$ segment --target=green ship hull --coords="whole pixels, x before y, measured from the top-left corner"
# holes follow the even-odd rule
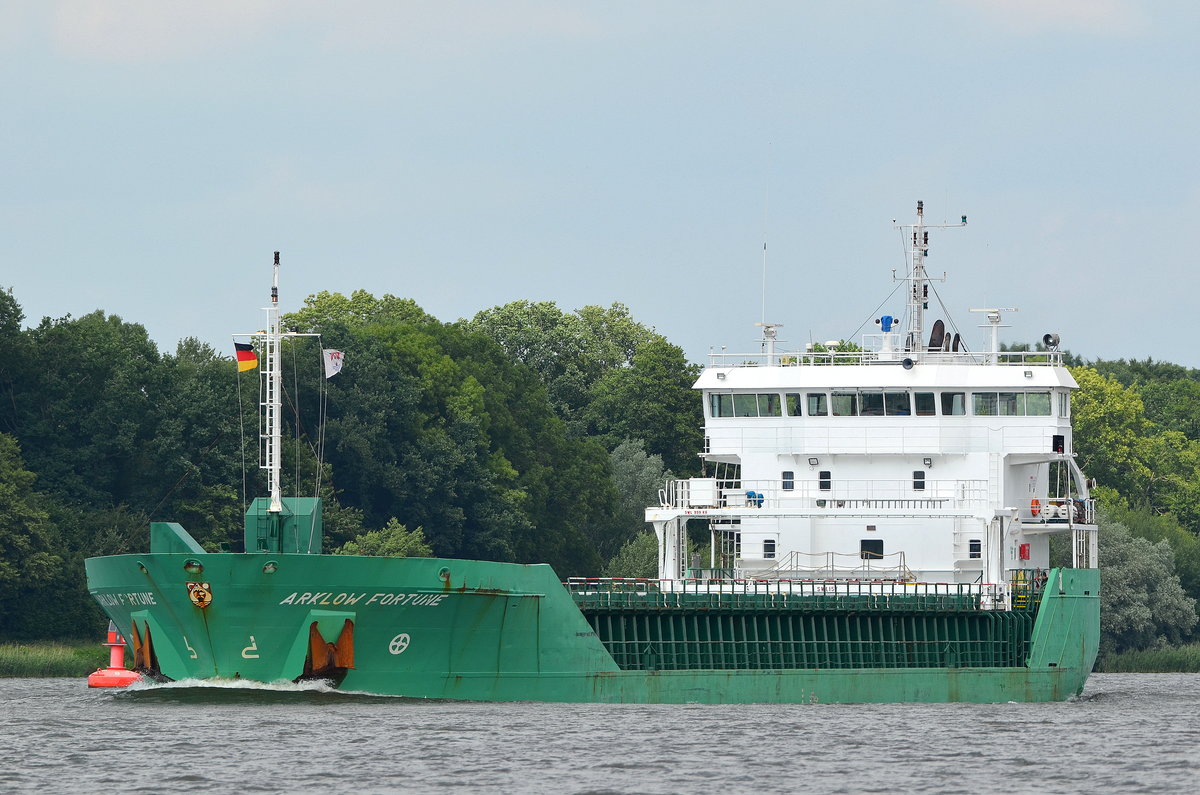
[[[156,524],[158,552],[88,559],[89,590],[134,648],[139,667],[166,679],[242,679],[269,682],[328,677],[347,690],[407,697],[469,700],[641,703],[1021,702],[1062,700],[1080,693],[1095,660],[1099,636],[1099,571],[1055,568],[1024,610],[984,610],[976,599],[875,594],[858,598],[781,595],[570,592],[549,566],[422,558],[402,559],[286,553],[204,553],[183,533],[166,533]]]

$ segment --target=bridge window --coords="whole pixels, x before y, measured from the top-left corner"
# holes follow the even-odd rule
[[[913,490],[924,490],[926,482],[925,477],[927,472],[923,471],[913,471]]]
[[[784,471],[781,473],[782,489],[785,490],[794,490],[794,471]]]
[[[998,393],[998,412],[1000,416],[1025,416],[1025,397],[1024,393],[1004,393]]]
[[[716,417],[730,417],[734,416],[733,409],[733,398],[732,394],[710,394],[711,416]]]
[[[969,559],[978,559],[982,558],[982,541],[979,539],[970,539],[968,543],[969,545]]]
[[[997,393],[973,393],[973,414],[977,416],[992,416],[998,414],[998,398]]]
[[[1026,393],[1026,414],[1029,416],[1051,416],[1051,401],[1049,392]]]
[[[775,558],[776,554],[776,541],[773,539],[765,539],[763,543],[763,557],[769,559]]]
[[[802,395],[798,393],[789,393],[785,395],[786,403],[786,408],[788,416],[801,416]]]
[[[819,489],[827,491],[832,489],[831,471],[819,471]]]
[[[734,416],[739,417],[754,417],[758,416],[757,396],[754,394],[733,394],[734,412]]]
[[[885,412],[887,416],[909,416],[911,412],[909,396],[908,392],[884,392]]]
[[[710,394],[710,409],[712,417],[777,417],[782,416],[782,403],[781,396],[776,393],[750,394],[724,394]]]
[[[1059,417],[1070,417],[1070,394],[1064,391],[1059,393]]]
[[[879,559],[883,558],[884,543],[882,539],[862,539],[860,542],[860,558],[864,560]]]
[[[833,416],[854,416],[858,415],[858,393],[843,393],[833,392],[831,402]]]
[[[828,396],[823,393],[807,393],[806,398],[807,407],[806,410],[809,416],[828,416]]]
[[[957,415],[965,415],[965,393],[959,392],[943,392],[941,395],[941,413],[946,416]]]
[[[981,416],[1050,416],[1050,396],[1048,392],[1029,393],[1019,392],[1003,392],[993,393],[973,393],[973,414]]]
[[[936,403],[934,393],[925,393],[919,392],[914,394],[916,414],[918,416],[936,416]]]
[[[860,414],[863,416],[884,416],[884,397],[883,393],[863,393],[859,395],[861,402],[861,409]]]
[[[777,417],[782,416],[782,411],[780,395],[775,393],[757,394],[758,412],[758,416],[765,417]]]
[[[860,392],[860,416],[906,416],[910,414],[910,400],[907,392]]]

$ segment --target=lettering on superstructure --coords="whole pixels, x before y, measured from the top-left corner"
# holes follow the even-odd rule
[[[334,606],[352,606],[367,598],[363,606],[371,605],[390,606],[436,606],[448,595],[439,593],[374,593],[368,599],[368,593],[294,592],[280,601],[279,605]]]

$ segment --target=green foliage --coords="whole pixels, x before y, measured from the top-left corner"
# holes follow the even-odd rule
[[[1196,601],[1185,594],[1174,571],[1173,553],[1166,540],[1155,543],[1133,536],[1126,526],[1103,515],[1100,520],[1100,562],[1103,586],[1101,590],[1101,656],[1127,651],[1161,647],[1178,643],[1190,634],[1197,622]]]
[[[613,537],[598,550],[605,556],[611,555],[618,547],[646,531],[645,508],[659,503],[658,493],[667,480],[675,478],[673,474],[665,469],[661,455],[646,454],[644,443],[638,439],[626,439],[616,446],[609,455],[612,480],[618,496]]]
[[[1104,375],[1112,377],[1123,385],[1128,386],[1158,382],[1165,383],[1180,383],[1188,380],[1200,382],[1200,370],[1166,362],[1156,361],[1149,357],[1144,360],[1099,360],[1089,363],[1091,367]]]
[[[1146,430],[1143,404],[1135,389],[1123,386],[1111,376],[1104,376],[1088,366],[1070,370],[1081,389],[1072,399],[1072,420],[1074,445],[1080,467],[1090,476],[1124,494],[1142,494],[1152,475],[1139,446]]]
[[[624,544],[604,569],[602,576],[620,578],[656,578],[658,574],[658,548],[656,536],[653,532],[641,532]]]
[[[582,433],[580,414],[590,402],[590,392],[594,384],[608,372],[630,365],[638,348],[658,335],[652,330],[634,321],[624,305],[615,302],[611,307],[587,306],[573,313],[563,312],[552,302],[532,302],[521,300],[480,312],[467,324],[471,329],[481,331],[499,344],[509,358],[530,368],[538,375],[546,387],[551,406],[577,435]]]
[[[426,541],[423,531],[419,527],[410,531],[393,516],[381,530],[368,532],[334,550],[331,554],[393,557],[431,557],[434,552]]]
[[[570,438],[548,403],[545,389],[536,373],[516,364],[490,337],[467,324],[441,324],[398,298],[376,300],[360,291],[350,301],[331,293],[308,299],[306,310],[288,318],[293,325],[315,317],[329,336],[326,343],[353,352],[346,370],[329,384],[326,457],[337,476],[340,498],[347,507],[361,511],[364,523],[377,526],[396,516],[422,528],[437,556],[552,563],[563,574],[595,572],[601,563],[595,546],[611,523],[615,500],[604,449],[591,440]]]
[[[648,327],[634,321],[624,305],[614,303],[611,307],[587,306],[573,313],[561,312],[554,303],[519,301],[478,313],[467,325],[496,341],[511,360],[531,368],[545,385],[551,406],[573,436],[600,436],[611,451],[625,439],[642,439],[648,452],[660,455],[669,467],[680,473],[698,471],[697,453],[702,442],[702,416],[699,401],[691,388],[700,368],[687,362],[682,350]]]
[[[1200,440],[1200,381],[1184,379],[1168,381],[1157,381],[1141,384],[1139,389],[1142,396],[1147,419],[1155,425],[1167,431],[1179,432],[1188,439],[1193,441]]]
[[[48,514],[40,507],[41,498],[32,490],[36,476],[25,468],[17,442],[9,435],[0,433],[0,611],[6,607],[7,597],[19,589],[48,581],[63,562],[54,552],[56,545]]]
[[[1178,672],[1200,673],[1200,643],[1192,643],[1187,645],[1137,650],[1108,654],[1098,660],[1096,670],[1106,673],[1155,673]]]
[[[23,608],[26,594],[52,583],[62,568],[62,558],[55,554],[56,542],[54,530],[47,513],[42,507],[43,498],[34,491],[35,474],[25,469],[16,440],[5,434],[0,434],[0,635],[12,635],[28,613]]]
[[[368,292],[360,289],[355,291],[348,297],[336,292],[322,291],[305,299],[303,309],[283,315],[282,322],[285,328],[302,328],[327,334],[334,333],[340,329],[373,325],[433,321],[414,301],[387,294],[378,299]]]
[[[13,293],[12,288],[0,288],[0,341],[7,343],[14,341],[20,334],[24,318],[24,314]]]
[[[90,643],[82,642],[77,644],[51,643],[25,644],[0,644],[0,677],[68,677],[77,678],[86,676],[99,668],[108,667],[108,650],[97,642]]]
[[[1151,385],[1123,384],[1112,374],[1105,375],[1093,367],[1071,368],[1081,390],[1073,398],[1072,410],[1075,446],[1082,469],[1120,497],[1106,500],[1111,504],[1123,502],[1159,513],[1169,513],[1194,535],[1200,530],[1200,442],[1187,435],[1194,430],[1187,416],[1186,398],[1193,390],[1195,382],[1188,380],[1156,383]],[[1155,422],[1141,396],[1144,390],[1153,396],[1155,417],[1167,424]],[[1167,372],[1175,372],[1175,366],[1169,366]],[[1128,368],[1120,371],[1128,376]]]
[[[1191,598],[1200,600],[1200,540],[1196,535],[1184,528],[1174,515],[1155,513],[1144,507],[1133,507],[1122,501],[1107,501],[1103,514],[1106,518],[1124,525],[1132,536],[1157,544],[1164,541],[1172,550],[1174,562],[1174,569],[1185,592]]]
[[[638,348],[629,367],[611,370],[593,386],[591,402],[585,411],[589,431],[607,439],[611,449],[626,439],[642,439],[648,452],[660,455],[665,465],[681,475],[699,472],[699,452],[703,445],[703,411],[692,387],[699,373],[699,368],[688,363],[681,349],[660,338],[649,341]]]
[[[24,370],[13,379],[11,404],[1,409],[0,429],[9,428],[20,438],[31,469],[38,473],[41,487],[50,493],[70,495],[84,503],[127,502],[146,499],[146,485],[160,480],[161,464],[150,452],[155,439],[156,397],[165,390],[160,355],[143,327],[97,311],[78,319],[45,320],[28,334]]]

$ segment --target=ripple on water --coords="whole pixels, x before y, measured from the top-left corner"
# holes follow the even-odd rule
[[[207,792],[322,790],[573,793],[774,792],[933,792],[1191,792],[1200,767],[1192,752],[1200,739],[1194,716],[1200,706],[1200,675],[1110,675],[1094,675],[1081,698],[1059,704],[650,706],[638,705],[479,704],[404,699],[336,691],[321,683],[265,685],[242,681],[141,686],[121,692],[91,691],[75,680],[7,680],[7,698],[0,703],[0,748],[6,763],[0,771],[0,789],[7,791],[84,791],[161,792],[168,789],[203,789]]]

